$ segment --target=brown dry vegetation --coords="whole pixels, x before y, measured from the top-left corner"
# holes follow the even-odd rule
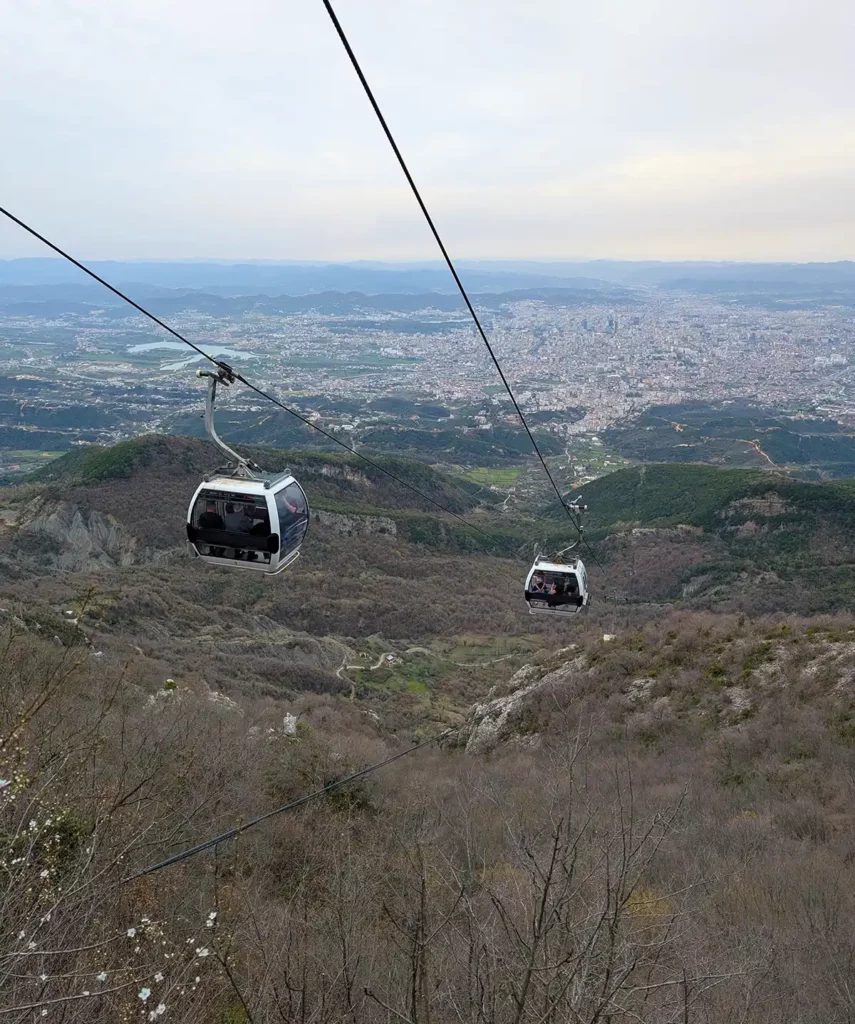
[[[482,760],[448,747],[423,749],[376,774],[161,873],[119,885],[133,871],[406,746],[411,736],[378,726],[353,703],[326,696],[303,696],[297,735],[284,735],[277,701],[247,698],[233,708],[199,682],[166,690],[144,658],[127,663],[10,628],[3,641],[0,819],[0,1008],[11,1022],[46,1018],[85,1022],[161,1019],[186,1022],[367,1021],[565,1022],[843,1022],[852,1017],[855,731],[855,633],[848,622],[753,624],[735,617],[673,614],[605,643],[589,632],[572,653],[574,667],[538,693],[518,738]],[[542,653],[540,671],[555,673],[570,658]],[[750,701],[734,708],[734,687]]]
[[[589,615],[561,623],[528,616],[519,596],[523,562],[314,526],[296,569],[275,580],[205,569],[177,545],[195,448],[170,446],[173,468],[62,490],[63,499],[114,516],[149,550],[142,564],[60,573],[46,571],[38,536],[6,530],[0,601],[0,1021],[62,1020],[63,1024],[161,1020],[197,1024],[374,1024],[607,1024],[834,1024],[855,1019],[855,816],[855,628],[849,618],[810,619],[687,611],[652,602],[698,573],[743,582],[715,600],[745,610],[774,607],[782,579],[760,579],[749,562],[724,565],[724,541],[689,530],[624,534],[598,545],[609,574],[589,563],[596,598]],[[450,727],[459,729],[382,770],[164,871],[122,884],[134,872]],[[466,705],[508,692],[522,679],[536,684],[487,754],[466,755]],[[294,736],[282,726],[286,710],[299,718]],[[631,600],[606,603],[612,587]]]

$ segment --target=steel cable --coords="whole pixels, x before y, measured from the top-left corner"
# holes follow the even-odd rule
[[[245,378],[244,376],[214,357],[120,290],[5,208],[0,207],[0,212],[10,220],[127,303],[167,332],[219,368],[226,370],[230,376],[239,381],[253,392],[269,401],[330,440],[350,454],[355,456],[471,529],[487,537],[492,535],[454,512],[373,460],[356,451],[336,437]]]
[[[385,118],[330,1],[323,0],[324,6],[388,141],[412,191],[449,270],[514,407],[554,491],[571,520],[572,516],[567,509],[560,491],[521,409],[460,277]]]

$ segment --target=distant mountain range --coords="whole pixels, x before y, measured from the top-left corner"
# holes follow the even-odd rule
[[[150,311],[163,316],[191,310],[214,316],[240,316],[250,313],[277,315],[312,312],[333,315],[373,312],[412,314],[421,311],[455,313],[463,320],[467,314],[459,295],[433,291],[368,294],[356,291],[327,291],[293,295],[240,294],[235,295],[187,289],[172,289],[131,283],[123,285],[135,299],[144,301]],[[75,313],[86,314],[96,308],[106,310],[108,317],[121,318],[137,315],[126,303],[102,287],[93,285],[0,285],[0,310],[13,315],[51,316]],[[596,287],[531,287],[505,291],[469,292],[470,297],[478,308],[496,310],[507,303],[536,300],[552,305],[605,304],[611,307],[633,300],[633,293],[627,289],[595,282]],[[407,323],[395,323],[394,330],[407,330]],[[430,325],[422,324],[419,329],[428,330]]]
[[[500,261],[460,261],[458,265],[467,288],[482,292],[506,292],[518,289],[566,288],[598,292],[615,287],[670,288],[705,291],[738,288],[855,291],[855,262],[817,263],[767,263],[616,261],[598,260],[574,262]],[[88,266],[111,283],[159,290],[190,289],[224,297],[261,294],[297,296],[323,292],[359,292],[369,295],[431,292],[452,294],[456,289],[449,273],[442,263],[382,263],[362,262],[339,264],[279,262],[151,261],[92,261]],[[0,261],[0,288],[52,288],[82,285],[94,288],[74,266],[54,257]],[[31,294],[36,302],[41,296]]]

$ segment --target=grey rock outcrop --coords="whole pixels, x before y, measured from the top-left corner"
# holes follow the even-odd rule
[[[62,571],[87,571],[100,568],[131,565],[139,560],[138,541],[113,518],[95,510],[87,510],[62,502],[53,505],[40,501],[20,508],[13,522],[8,524],[15,528],[14,544],[19,554],[42,565],[48,565]]]
[[[508,684],[510,692],[473,706],[462,724],[451,737],[451,742],[466,749],[467,753],[478,754],[488,752],[500,743],[513,739],[520,740],[523,734],[521,729],[532,701],[539,693],[550,686],[567,684],[589,666],[584,655],[580,655],[551,671],[547,672],[533,665],[526,665],[514,675]],[[531,743],[532,733],[526,728],[525,738]]]
[[[393,537],[397,535],[397,525],[391,518],[380,516],[362,516],[350,515],[322,510],[315,510],[314,519],[320,525],[342,534],[354,535],[384,535]]]

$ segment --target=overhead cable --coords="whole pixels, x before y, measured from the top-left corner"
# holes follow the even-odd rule
[[[471,529],[487,537],[491,535],[459,514],[449,509],[380,464],[355,450],[336,437],[245,378],[231,367],[221,362],[96,273],[8,210],[0,206],[0,212],[10,220],[127,303],[167,332],[243,384],[253,392],[269,401],[330,440],[350,454],[355,456]]]
[[[447,734],[447,730],[438,736],[423,740],[399,752],[312,792],[262,814],[244,823],[218,835],[210,838],[173,856],[149,866],[120,880],[119,885],[123,885],[189,859],[228,840],[235,838],[261,823],[283,813],[293,810],[331,793],[356,780],[367,776],[392,763],[409,755],[422,748],[437,743]]]
[[[410,171],[330,1],[323,0],[324,6],[388,141],[412,191],[483,342],[486,347],[519,418],[540,461],[541,465],[562,505],[572,520],[569,510],[521,409],[460,277]]]

